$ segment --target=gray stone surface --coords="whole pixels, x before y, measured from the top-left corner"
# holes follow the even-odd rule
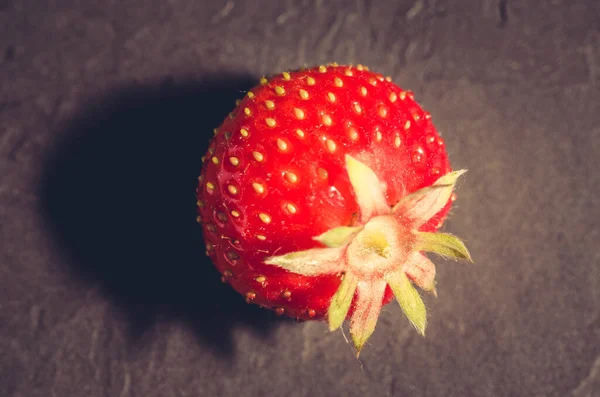
[[[592,397],[600,395],[600,200],[600,3],[593,0],[379,0],[202,1],[198,0],[0,0],[0,395],[18,397],[77,396],[520,396]],[[386,307],[374,335],[358,362],[340,332],[330,334],[323,324],[287,322],[249,305],[223,285],[203,255],[200,231],[193,218],[195,176],[211,130],[228,112],[236,97],[262,74],[331,61],[366,64],[414,91],[446,139],[453,165],[470,169],[459,190],[459,199],[446,228],[466,239],[477,264],[469,265],[439,261],[439,299],[426,299],[430,310],[429,335],[424,339],[412,331],[394,304]]]

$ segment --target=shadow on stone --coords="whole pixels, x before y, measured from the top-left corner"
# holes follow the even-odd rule
[[[220,276],[205,254],[200,226],[196,222],[195,190],[203,156],[215,129],[233,108],[235,99],[241,98],[256,80],[246,77],[206,79],[206,83],[176,83],[169,80],[155,86],[132,86],[93,101],[67,126],[60,141],[49,156],[42,188],[43,211],[53,233],[68,256],[69,270],[80,280],[101,288],[108,298],[126,314],[136,341],[159,320],[182,320],[193,327],[203,344],[221,356],[233,357],[232,330],[237,327],[247,327],[266,338],[278,320],[269,312],[245,303],[241,296],[220,281]]]

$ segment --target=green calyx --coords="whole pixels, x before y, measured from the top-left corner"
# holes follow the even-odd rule
[[[464,243],[453,234],[421,232],[420,228],[443,209],[449,201],[458,179],[465,171],[453,171],[441,177],[433,184],[407,195],[391,208],[386,201],[385,185],[368,165],[346,154],[345,160],[347,172],[360,213],[357,222],[357,226],[337,226],[313,238],[321,247],[269,257],[264,262],[304,276],[313,276],[337,274],[343,277],[337,290],[332,297],[327,312],[330,331],[339,329],[346,319],[350,319],[350,332],[354,346],[359,353],[375,329],[387,286],[391,289],[399,305],[409,321],[420,334],[424,336],[427,323],[427,313],[425,305],[416,287],[435,295],[435,266],[424,253],[433,253],[449,259],[473,261]]]

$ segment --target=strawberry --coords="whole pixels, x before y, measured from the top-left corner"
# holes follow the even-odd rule
[[[429,114],[416,103],[412,93],[401,89],[386,78],[360,65],[356,67],[332,65],[284,73],[269,80],[262,78],[261,84],[250,91],[215,132],[205,157],[197,191],[199,215],[206,243],[206,251],[222,275],[222,281],[228,283],[250,302],[302,320],[327,320],[331,331],[339,328],[346,319],[350,319],[350,332],[358,353],[373,332],[382,307],[395,297],[413,326],[423,335],[426,327],[426,308],[415,286],[435,294],[435,266],[422,252],[432,252],[450,258],[471,260],[463,242],[453,235],[437,232],[450,208],[456,179],[465,171],[451,171],[443,140],[434,128]]]

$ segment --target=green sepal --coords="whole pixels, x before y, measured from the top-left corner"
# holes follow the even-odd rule
[[[389,208],[381,182],[373,170],[363,163],[349,155],[345,155],[345,159],[349,180],[352,186],[355,197],[360,210],[360,217],[363,222],[368,221],[372,216],[388,212]]]
[[[447,233],[416,232],[417,239],[415,249],[419,251],[429,252],[437,254],[445,258],[449,258],[457,260],[466,260],[470,262],[473,262],[469,252],[464,243],[461,239],[451,234]]]
[[[332,298],[328,311],[328,321],[330,330],[333,331],[339,328],[345,320],[349,310],[358,284],[358,279],[353,273],[349,272],[344,275],[342,280],[338,289]]]
[[[326,246],[331,248],[335,248],[339,247],[348,243],[351,238],[363,228],[357,227],[342,226],[335,228],[331,229],[318,236],[313,238],[315,240],[320,242]]]
[[[454,188],[458,178],[466,172],[466,170],[453,171],[441,177],[432,185],[418,190],[406,196],[393,207],[392,212],[412,220],[416,228],[428,221],[444,207],[450,199]]]
[[[325,274],[334,274],[343,271],[345,267],[342,249],[332,248],[314,248],[309,250],[292,252],[278,256],[269,257],[264,260],[265,264],[277,266],[291,272],[307,276],[317,276]]]
[[[427,321],[426,308],[423,301],[415,287],[412,284],[404,272],[405,271],[397,271],[386,276],[386,280],[393,292],[401,308],[411,323],[420,334],[424,336]]]
[[[357,353],[357,358],[369,337],[370,338],[374,331],[381,311],[382,302],[387,284],[384,280],[371,280],[358,282],[357,295],[357,301],[350,322],[350,334]]]

